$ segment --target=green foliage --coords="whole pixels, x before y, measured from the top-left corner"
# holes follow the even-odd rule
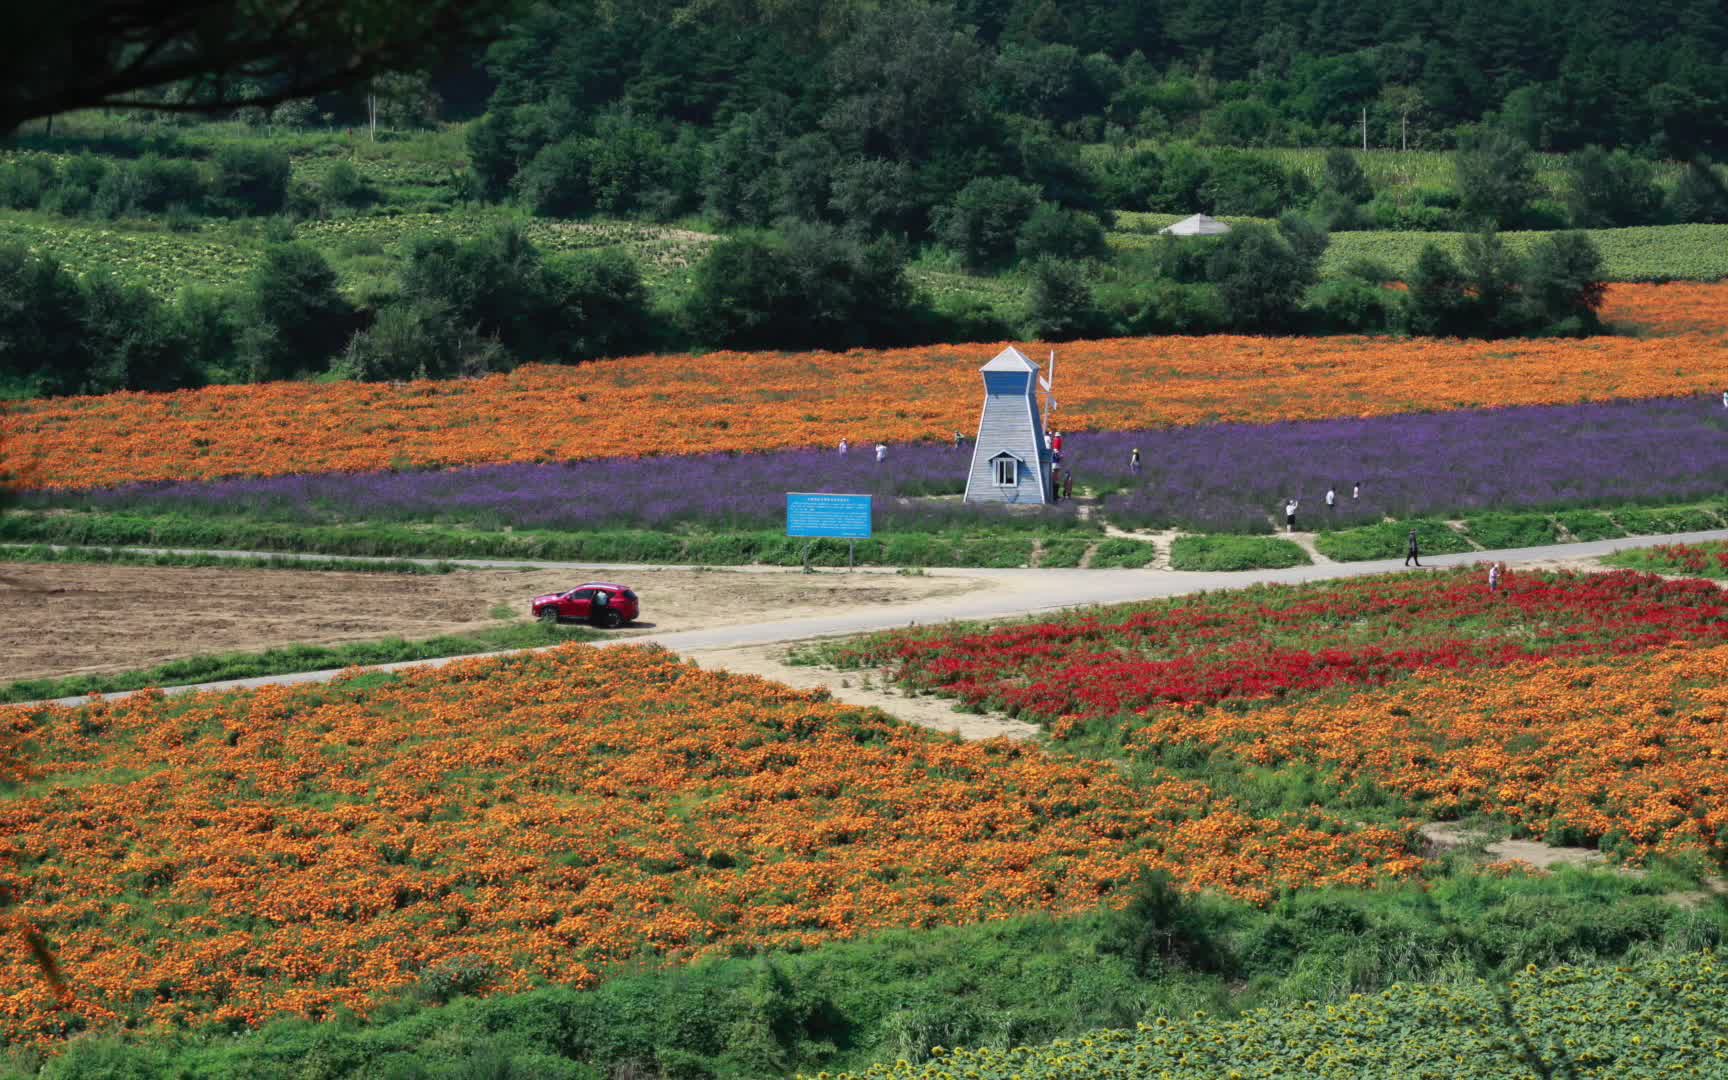
[[[1039,206],[1039,189],[1033,185],[1007,177],[981,177],[966,184],[949,203],[937,209],[933,221],[933,231],[938,241],[958,255],[964,265],[970,270],[994,270],[1007,265],[1015,254],[1017,240]]]
[[[1354,206],[1370,201],[1374,194],[1372,186],[1356,154],[1348,150],[1334,148],[1326,152],[1321,182],[1321,190],[1338,196]]]
[[[1280,568],[1310,564],[1311,560],[1301,547],[1290,540],[1272,537],[1226,536],[1183,536],[1177,538],[1171,548],[1171,569],[1201,571],[1238,571]]]
[[[216,177],[212,201],[222,211],[235,214],[273,214],[282,211],[286,201],[291,167],[287,154],[275,149],[243,143],[228,143],[219,148],[215,157]]]
[[[826,225],[800,224],[787,227],[780,237],[743,235],[720,241],[697,267],[683,315],[688,330],[701,341],[737,348],[845,348],[867,343],[886,344],[908,334],[917,305],[895,247],[886,241],[863,244]]]
[[[1463,213],[1474,224],[1505,228],[1518,226],[1538,193],[1529,147],[1514,137],[1496,129],[1471,131],[1462,141],[1454,157],[1455,180]]]
[[[1080,211],[1068,210],[1051,203],[1042,203],[1034,211],[1019,231],[1016,241],[1016,255],[1024,261],[1047,257],[1078,260],[1104,258],[1108,252],[1104,230],[1093,215]]]
[[[1056,258],[1041,258],[1033,265],[1029,275],[1024,332],[1027,337],[1039,340],[1065,341],[1097,334],[1102,327],[1102,318],[1089,283],[1085,265],[1075,261]]]
[[[1611,152],[1592,146],[1569,156],[1566,163],[1568,183],[1565,200],[1570,224],[1576,228],[1603,228],[1650,224],[1658,220],[1662,207],[1662,194],[1655,182],[1654,167],[1621,149]],[[1689,217],[1682,220],[1708,220],[1703,217]]]
[[[1219,241],[1207,261],[1207,279],[1217,287],[1230,323],[1237,328],[1256,331],[1276,330],[1289,326],[1307,288],[1316,279],[1318,256],[1299,251],[1282,232],[1259,226],[1240,226]]]
[[[249,282],[255,305],[259,345],[248,359],[249,376],[256,381],[289,377],[301,372],[326,370],[333,355],[343,346],[355,328],[353,308],[340,292],[335,272],[321,253],[305,243],[292,242],[269,245]]]
[[[1532,313],[1532,319],[1579,334],[1593,332],[1599,325],[1598,313],[1605,298],[1605,275],[1602,256],[1587,234],[1579,232],[1554,233],[1534,246],[1526,263],[1524,287],[1524,299]]]
[[[1487,550],[1499,550],[1548,545],[1559,542],[1560,537],[1549,516],[1538,514],[1487,513],[1471,515],[1466,521],[1466,535]]]

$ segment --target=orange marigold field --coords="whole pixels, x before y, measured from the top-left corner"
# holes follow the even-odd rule
[[[1275,767],[1296,760],[1323,763],[1349,783],[1369,784],[1421,802],[1439,819],[1483,812],[1512,822],[1521,833],[1557,843],[1599,845],[1637,861],[1652,854],[1705,856],[1719,863],[1728,862],[1728,645],[1696,649],[1679,642],[1655,653],[1590,661],[1547,661],[1513,668],[1418,678],[1342,701],[1319,700],[1245,711],[1166,712],[1131,737],[1132,744],[1149,748],[1178,740],[1222,746],[1256,764]]]
[[[86,488],[131,482],[410,468],[833,445],[843,436],[858,444],[946,438],[975,426],[980,390],[977,368],[1002,346],[979,344],[875,352],[637,357],[568,367],[532,366],[477,380],[404,384],[287,383],[20,402],[0,407],[0,479],[23,488]],[[1059,426],[1076,430],[1127,429],[1212,422],[1311,419],[1501,405],[1552,404],[1720,391],[1728,382],[1728,338],[1696,334],[1677,338],[1477,342],[1338,338],[1176,337],[1075,342],[1061,347]]]
[[[1607,323],[1660,336],[1728,333],[1728,281],[1706,283],[1682,282],[1663,284],[1616,283],[1608,287],[1601,317]]]
[[[54,707],[0,709],[0,732],[28,749],[30,772],[0,798],[0,885],[18,893],[17,919],[42,930],[62,962],[69,998],[58,1004],[22,949],[0,952],[0,1040],[48,1042],[97,1024],[253,1023],[278,1013],[320,1016],[341,1005],[358,1012],[442,969],[481,973],[485,992],[513,992],[547,981],[581,986],[645,951],[676,960],[742,948],[803,945],[889,926],[921,926],[1090,907],[1145,869],[1165,869],[1178,881],[1265,903],[1278,891],[1310,885],[1359,885],[1416,872],[1405,829],[1352,826],[1317,812],[1281,819],[1258,818],[1200,784],[1159,775],[1132,787],[1116,769],[1002,741],[970,745],[761,679],[700,670],[656,649],[573,647],[306,687],[167,698],[158,692],[77,710]]]

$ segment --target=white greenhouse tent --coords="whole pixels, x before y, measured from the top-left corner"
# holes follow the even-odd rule
[[[1160,230],[1160,234],[1180,236],[1205,236],[1229,234],[1231,227],[1204,214],[1195,214]]]

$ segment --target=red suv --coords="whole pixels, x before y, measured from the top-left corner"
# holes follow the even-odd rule
[[[627,587],[611,583],[587,583],[563,593],[538,596],[531,601],[531,610],[535,618],[556,622],[563,620],[586,621],[603,628],[615,628],[633,621],[639,617],[639,604],[637,595]]]

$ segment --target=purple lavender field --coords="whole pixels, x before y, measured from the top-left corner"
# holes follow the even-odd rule
[[[1104,511],[1113,524],[1218,532],[1266,532],[1286,497],[1300,500],[1299,526],[1352,525],[1393,517],[1503,510],[1671,502],[1721,495],[1728,482],[1728,424],[1719,405],[1689,398],[1567,406],[1508,408],[1266,425],[1226,424],[1180,429],[1069,434],[1064,455],[1080,482],[1105,494]],[[437,472],[338,474],[131,487],[91,493],[28,495],[25,504],[253,515],[298,521],[437,520],[558,529],[706,527],[771,528],[781,525],[786,491],[868,492],[877,495],[879,530],[922,531],[995,525],[1071,528],[1080,524],[1068,505],[1030,513],[963,505],[949,497],[960,492],[971,450],[925,444],[893,446],[880,467],[866,450],[843,458],[829,449],[599,461],[562,465],[510,465]],[[1329,515],[1322,500],[1328,484],[1336,489],[1340,507]],[[1130,448],[1142,449],[1143,473],[1128,472]],[[1351,485],[1360,482],[1361,499],[1351,500]]]

